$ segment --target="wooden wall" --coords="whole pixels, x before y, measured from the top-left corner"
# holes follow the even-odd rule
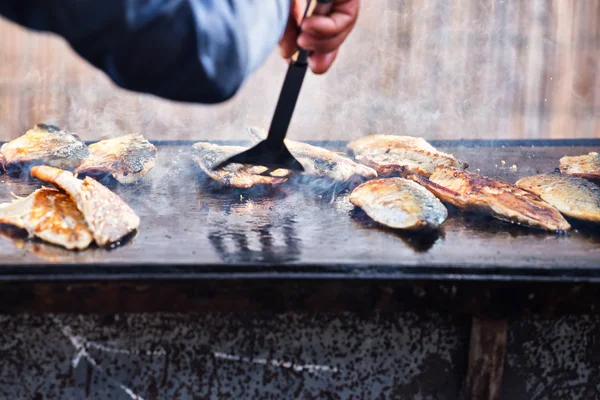
[[[349,139],[376,132],[399,133],[435,138],[533,138],[600,137],[600,0],[363,0],[358,26],[348,40],[333,70],[324,77],[308,76],[291,126],[291,135],[298,139]],[[275,51],[265,65],[246,83],[242,91],[230,102],[216,106],[177,104],[116,89],[103,75],[86,64],[58,37],[29,32],[0,19],[0,141],[17,137],[33,124],[44,121],[61,125],[89,140],[138,130],[153,139],[177,139],[244,138],[246,125],[268,126],[286,67]]]

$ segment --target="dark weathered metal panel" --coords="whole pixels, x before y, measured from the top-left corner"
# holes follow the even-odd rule
[[[0,398],[71,399],[89,398],[96,399],[259,399],[313,399],[387,398],[457,399],[465,371],[469,319],[429,313],[420,315],[404,312],[389,314],[328,313],[168,314],[109,315],[105,316],[25,315],[1,317],[0,344]]]
[[[516,281],[425,280],[401,281],[379,279],[375,280],[311,280],[289,279],[285,280],[205,279],[176,281],[168,280],[77,282],[52,281],[48,282],[2,282],[0,288],[3,298],[0,304],[0,313],[128,313],[151,312],[284,312],[288,311],[307,312],[333,312],[350,311],[360,313],[409,311],[426,313],[432,311],[467,316],[475,315],[487,318],[526,317],[537,315],[552,317],[579,314],[596,314],[600,309],[600,284],[536,283],[528,280]]]
[[[509,325],[507,356],[502,389],[503,399],[563,399],[584,400],[600,398],[600,317],[596,315],[583,315],[581,316],[567,316],[558,319],[534,318],[512,321]]]

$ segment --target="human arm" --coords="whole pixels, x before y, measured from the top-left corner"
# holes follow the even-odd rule
[[[129,0],[117,1],[95,0],[0,0],[0,14],[17,23],[34,30],[52,32],[64,37],[73,49],[90,63],[103,71],[119,86],[129,90],[148,93],[172,100],[201,103],[215,103],[227,100],[237,92],[244,81],[266,58],[282,36],[289,14],[290,0]]]

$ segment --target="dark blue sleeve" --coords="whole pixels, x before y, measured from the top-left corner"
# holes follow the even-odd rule
[[[215,103],[225,101],[235,94],[249,74],[253,72],[276,46],[285,29],[291,0],[0,0],[0,14],[17,23],[34,30],[54,32],[64,37],[75,51],[92,64],[103,71],[119,86],[129,90],[147,93],[172,100],[201,103]]]

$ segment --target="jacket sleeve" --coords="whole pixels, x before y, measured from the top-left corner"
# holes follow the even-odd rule
[[[134,91],[147,93],[172,100],[201,103],[217,103],[232,98],[244,81],[266,58],[275,47],[283,33],[289,12],[290,0],[121,0],[117,1],[95,0],[0,0],[0,14],[17,23],[34,30],[52,32],[64,37],[75,51],[92,64],[103,71],[120,87]]]

